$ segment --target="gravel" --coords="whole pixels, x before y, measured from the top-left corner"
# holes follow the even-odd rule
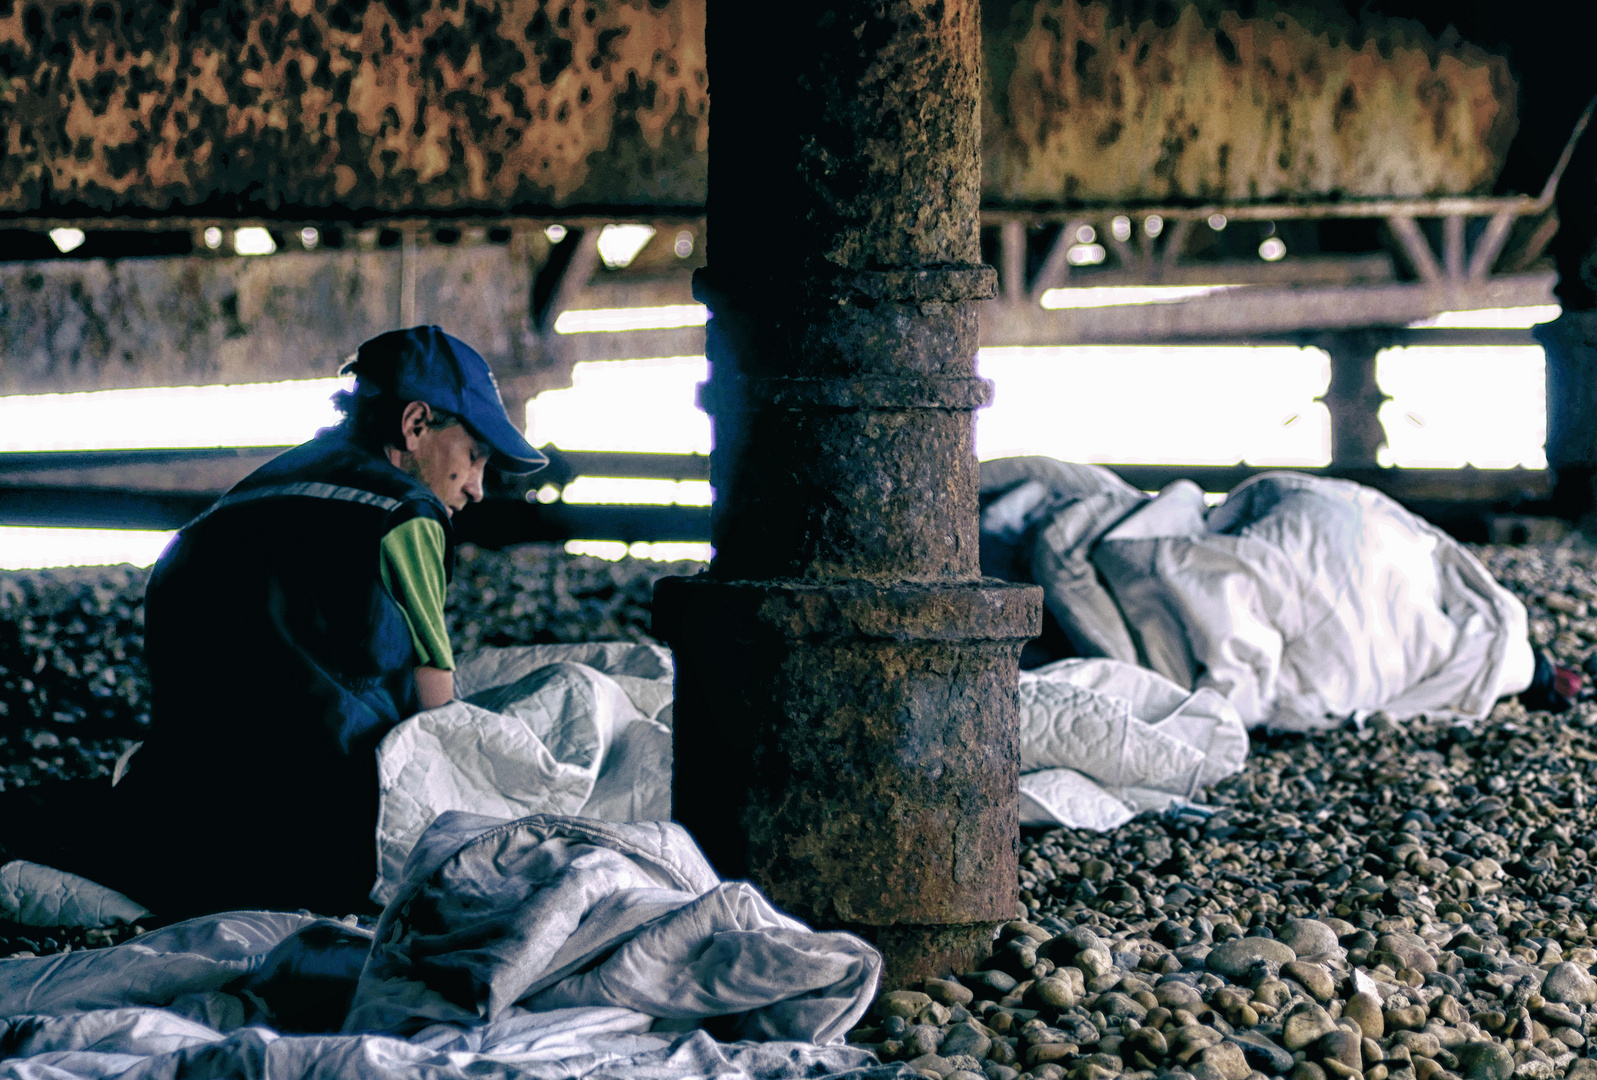
[[[929,1077],[950,1075],[945,1046],[970,1047],[970,1027],[990,1041],[979,1065],[988,1080],[1231,1079],[1284,1075],[1296,1080],[1503,1080],[1597,1076],[1586,1046],[1597,1031],[1597,751],[1597,699],[1559,715],[1530,711],[1509,698],[1478,726],[1374,716],[1365,724],[1309,737],[1256,736],[1246,769],[1207,792],[1208,812],[1142,817],[1108,834],[1062,829],[1025,833],[1020,857],[1021,911],[999,931],[993,957],[977,970],[924,988],[948,1016],[877,1010],[850,1038]],[[1496,575],[1528,604],[1532,641],[1561,664],[1597,673],[1597,552],[1567,547],[1475,549]]]
[[[1246,1080],[1281,1075],[1297,1080],[1539,1080],[1560,1075],[1597,1080],[1586,1046],[1597,1024],[1597,699],[1555,716],[1506,700],[1480,725],[1373,717],[1364,724],[1309,737],[1256,737],[1246,769],[1204,793],[1207,813],[1141,817],[1112,832],[1027,831],[1018,864],[1022,903],[980,970],[885,991],[853,1039],[928,1076],[961,1080],[1110,1080]],[[29,784],[43,775],[102,775],[126,739],[138,738],[149,721],[138,633],[143,571],[118,568],[0,575],[0,779]],[[648,640],[649,591],[658,576],[696,572],[700,564],[610,563],[532,546],[503,552],[462,549],[449,618],[458,647],[609,638]],[[1597,553],[1569,547],[1477,547],[1494,574],[1528,603],[1533,641],[1562,664],[1597,674]],[[93,947],[130,934],[0,928],[0,954]]]
[[[143,594],[149,570],[126,566],[0,572],[0,787],[34,784],[48,778],[108,776],[125,747],[147,734],[150,722],[148,673],[143,658]],[[529,545],[498,551],[461,545],[446,615],[452,640],[460,653],[484,646],[603,640],[653,641],[648,632],[653,582],[663,576],[696,574],[702,563],[626,559],[615,562],[568,554],[555,545]]]

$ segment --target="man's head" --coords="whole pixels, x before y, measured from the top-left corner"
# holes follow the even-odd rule
[[[447,512],[451,514],[482,498],[485,469],[493,449],[453,415],[435,412],[425,402],[413,401],[406,404],[399,421],[401,444],[385,446],[384,451],[389,461],[426,485],[445,505]]]
[[[354,442],[384,456],[428,485],[452,512],[481,497],[483,472],[489,461],[506,472],[529,473],[546,466],[548,460],[525,440],[509,420],[486,362],[471,348],[434,325],[387,333],[363,344],[354,360],[342,370],[356,375],[355,389],[335,395],[334,403],[344,415],[343,429]]]

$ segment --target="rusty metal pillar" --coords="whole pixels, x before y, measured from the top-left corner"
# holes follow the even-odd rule
[[[714,419],[712,565],[702,576],[659,583],[654,626],[676,653],[674,816],[692,831],[723,875],[752,878],[779,906],[816,926],[849,928],[875,941],[886,955],[890,982],[941,973],[985,955],[994,923],[1014,916],[1017,902],[1018,650],[1040,630],[1040,591],[979,578],[973,410],[988,401],[991,386],[974,376],[978,301],[995,295],[995,273],[979,263],[979,9],[976,0],[835,0],[789,9],[778,44],[744,6],[721,1],[709,10],[707,42],[715,114],[708,209],[714,238],[694,289],[712,310],[703,403]]]
[[[1322,346],[1330,356],[1331,378],[1327,391],[1319,400],[1326,405],[1331,421],[1331,468],[1343,470],[1363,470],[1378,468],[1378,452],[1386,443],[1386,433],[1379,416],[1380,407],[1390,398],[1380,390],[1376,376],[1376,357],[1386,343],[1379,334],[1356,332],[1327,335],[1322,340]]]

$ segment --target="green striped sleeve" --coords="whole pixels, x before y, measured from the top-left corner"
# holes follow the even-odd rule
[[[380,567],[382,582],[405,615],[420,665],[453,671],[455,665],[444,616],[446,582],[444,566],[445,539],[442,524],[428,517],[417,517],[403,523],[386,534],[381,542]]]

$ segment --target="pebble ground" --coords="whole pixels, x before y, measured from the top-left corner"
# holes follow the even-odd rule
[[[1104,835],[1063,829],[1025,834],[1018,869],[1023,905],[980,970],[916,986],[887,988],[852,1039],[922,1075],[953,1080],[1157,1080],[1420,1080],[1597,1079],[1587,1042],[1597,1031],[1597,699],[1559,715],[1528,711],[1509,698],[1479,725],[1384,719],[1311,737],[1256,738],[1246,769],[1205,793],[1212,816],[1143,817]],[[48,775],[102,776],[126,743],[148,725],[139,609],[144,573],[124,567],[0,576],[0,783],[26,784]],[[532,546],[506,553],[464,550],[452,595],[451,628],[458,646],[647,637],[649,590],[656,576],[696,571],[696,564],[605,563]],[[1529,606],[1532,642],[1566,665],[1597,672],[1597,553],[1571,548],[1484,547],[1475,551]],[[111,945],[136,931],[42,930],[0,925],[0,956]]]

